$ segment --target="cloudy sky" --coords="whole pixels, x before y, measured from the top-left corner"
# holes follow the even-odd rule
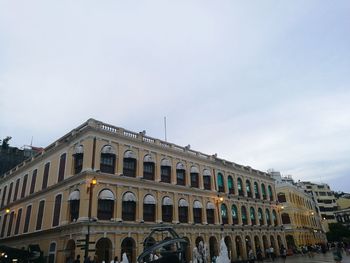
[[[12,136],[11,144],[19,147],[30,143],[32,137],[35,146],[46,146],[90,117],[135,131],[146,130],[150,137],[164,138],[163,117],[167,116],[168,140],[180,145],[190,144],[191,148],[209,154],[218,153],[219,157],[265,171],[270,168],[292,175],[296,179],[327,182],[336,190],[350,191],[350,1],[230,1],[85,1],[2,1],[0,5],[0,137]]]

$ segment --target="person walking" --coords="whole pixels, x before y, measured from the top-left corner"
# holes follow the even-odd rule
[[[284,246],[283,244],[280,249],[280,254],[283,261],[284,263],[286,261],[287,251],[285,247]]]
[[[254,263],[255,261],[255,256],[253,251],[251,247],[250,248],[248,253],[248,257],[249,263]]]
[[[263,262],[263,254],[261,249],[260,246],[256,249],[257,262],[258,261],[259,262]]]
[[[339,242],[335,247],[332,253],[333,253],[333,258],[336,263],[341,263],[342,259],[342,250],[341,245]]]
[[[116,257],[112,260],[111,261],[110,263],[119,263],[118,256],[114,256]]]
[[[75,259],[74,263],[80,263],[80,255],[77,255],[76,260]]]
[[[269,253],[272,260],[273,262],[275,258],[274,250],[273,246],[271,245],[269,249]]]

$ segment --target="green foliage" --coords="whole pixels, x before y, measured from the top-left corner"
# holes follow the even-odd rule
[[[0,140],[2,150],[3,149],[8,149],[9,147],[9,141],[13,138],[9,136],[8,136],[2,140]]]
[[[340,223],[333,223],[329,224],[329,229],[330,231],[326,233],[328,241],[332,242],[337,241],[341,241],[345,239],[350,238],[350,230],[345,226]]]

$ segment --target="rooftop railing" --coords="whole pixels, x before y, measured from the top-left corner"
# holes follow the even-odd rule
[[[15,172],[22,167],[43,155],[53,149],[59,145],[68,141],[68,139],[74,136],[78,133],[88,128],[92,128],[98,130],[100,130],[120,136],[129,138],[147,143],[156,145],[167,149],[171,149],[179,152],[186,153],[192,156],[212,161],[217,161],[226,166],[229,167],[246,172],[251,173],[262,176],[271,177],[268,173],[253,169],[251,167],[238,164],[222,159],[218,158],[216,154],[212,155],[205,154],[191,149],[189,145],[184,147],[154,138],[147,136],[142,132],[138,133],[131,131],[118,127],[92,119],[89,119],[81,125],[45,148],[44,150],[33,157],[24,161],[3,175],[2,177],[6,177]]]

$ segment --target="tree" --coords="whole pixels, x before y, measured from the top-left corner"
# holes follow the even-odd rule
[[[7,137],[2,140],[2,141],[0,140],[2,150],[3,148],[4,150],[9,148],[9,141],[13,138],[9,136],[7,136]]]
[[[337,241],[341,241],[345,238],[350,238],[350,231],[347,227],[340,223],[330,223],[329,225],[329,229],[330,231],[326,233],[328,241],[332,242]]]

